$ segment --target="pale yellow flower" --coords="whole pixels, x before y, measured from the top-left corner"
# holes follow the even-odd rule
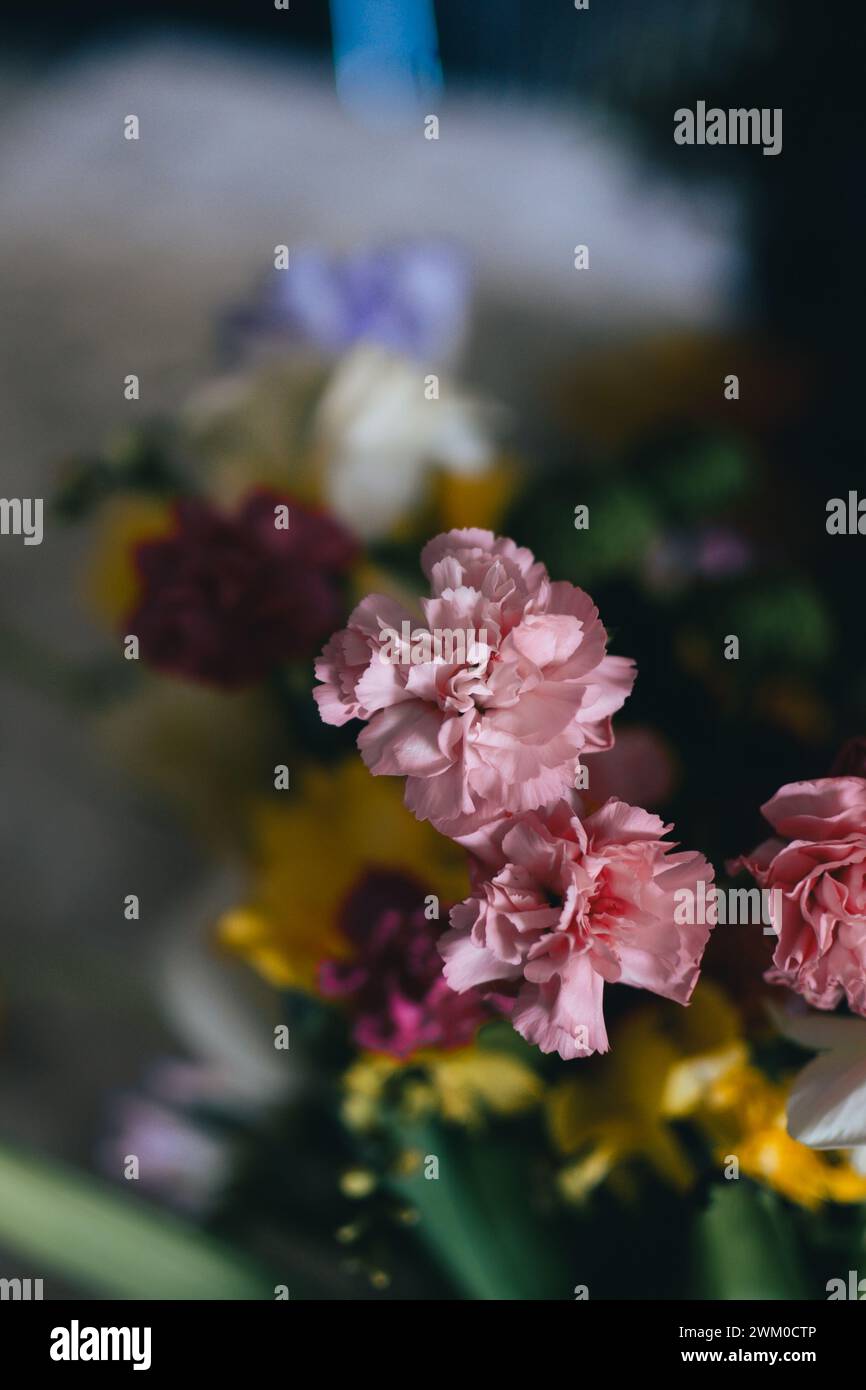
[[[389,1084],[402,1075],[402,1082],[394,1101],[397,1111],[408,1122],[432,1115],[469,1128],[479,1126],[488,1115],[509,1116],[520,1114],[536,1105],[543,1096],[543,1084],[534,1071],[517,1057],[476,1044],[448,1051],[421,1050],[405,1061],[374,1053],[363,1053],[344,1075],[343,1119],[349,1127],[361,1130],[372,1128],[382,1116]]]

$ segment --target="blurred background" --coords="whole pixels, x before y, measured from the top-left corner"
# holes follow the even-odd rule
[[[688,842],[720,864],[761,837],[759,806],[783,780],[826,774],[840,742],[863,731],[866,679],[857,541],[825,534],[825,502],[864,482],[860,336],[863,319],[862,21],[800,0],[559,4],[292,0],[291,6],[158,3],[122,19],[113,4],[86,3],[5,17],[0,74],[0,274],[4,307],[0,409],[3,495],[44,497],[49,511],[41,547],[0,539],[0,743],[4,790],[0,837],[0,1135],[14,1155],[33,1153],[112,1183],[127,1203],[119,1156],[153,1145],[165,1182],[149,1198],[240,1244],[258,1257],[274,1256],[267,1213],[218,1204],[233,1161],[232,1128],[167,1125],[164,1114],[228,1073],[241,1112],[303,1083],[249,1041],[250,1018],[280,1019],[270,987],[246,963],[208,955],[211,925],[245,895],[245,861],[233,833],[236,793],[213,791],[214,759],[242,778],[267,772],[280,742],[250,751],[223,707],[197,705],[167,679],[142,694],[119,663],[111,547],[127,522],[85,502],[96,472],[140,466],[128,432],[151,427],[161,488],[164,432],[180,417],[199,442],[218,427],[220,468],[243,452],[232,375],[260,329],[261,293],[277,246],[343,256],[420,239],[454,248],[466,270],[455,343],[442,358],[481,413],[502,486],[487,515],[597,600],[619,652],[637,657],[640,674],[625,725],[653,733],[657,800]],[[288,1213],[275,1261],[301,1296],[372,1297],[377,1286],[346,1267],[331,1231],[343,1217],[326,1191],[318,1222]],[[675,146],[672,112],[697,102],[784,109],[784,152]],[[110,1291],[52,1259],[22,1258],[20,1239],[0,1215],[0,1274],[45,1274],[47,1297]],[[454,1293],[438,1266],[400,1248],[393,1256],[393,1297]],[[311,1192],[317,1153],[283,1136],[261,1162],[295,1192]],[[428,498],[405,531],[371,538],[370,563],[405,573],[399,541],[426,532]],[[734,673],[715,659],[724,633],[740,632],[749,654]],[[578,552],[572,516],[581,501],[593,507],[592,542]],[[15,1172],[0,1165],[0,1204],[16,1205]],[[125,895],[140,895],[140,920],[124,919]],[[140,400],[123,398],[127,373],[140,377]],[[724,400],[726,374],[739,375],[739,400]],[[128,114],[139,116],[140,139],[122,138]],[[576,245],[589,247],[589,270],[574,269]],[[611,1292],[640,1297],[636,1276]],[[336,1172],[348,1159],[324,1136]],[[165,448],[188,460],[189,436]],[[424,138],[428,115],[438,116],[438,139]],[[275,482],[270,463],[249,480]]]

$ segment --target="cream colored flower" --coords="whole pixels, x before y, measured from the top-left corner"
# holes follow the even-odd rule
[[[385,534],[422,502],[434,468],[463,477],[481,477],[493,466],[494,454],[487,435],[484,408],[475,400],[457,391],[446,377],[439,381],[437,398],[430,398],[425,368],[376,346],[365,344],[341,359],[318,404],[312,432],[322,455],[325,497],[331,509],[360,535],[368,539]]]

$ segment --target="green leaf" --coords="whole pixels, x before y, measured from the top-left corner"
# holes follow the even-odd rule
[[[695,1230],[693,1297],[705,1299],[799,1299],[814,1297],[814,1291],[808,1288],[800,1254],[789,1212],[775,1195],[740,1179],[713,1187],[708,1208],[697,1219]]]
[[[180,1219],[161,1212],[131,1196],[121,1196],[102,1183],[76,1171],[4,1146],[0,1148],[0,1242],[27,1260],[31,1277],[42,1277],[50,1271],[75,1284],[113,1298],[240,1300],[273,1298],[274,1283],[250,1261]]]
[[[438,1159],[438,1179],[427,1179],[422,1171],[409,1178],[394,1179],[392,1185],[419,1210],[418,1232],[465,1297],[476,1300],[523,1300],[569,1298],[572,1284],[554,1223],[534,1211],[527,1197],[529,1185],[520,1143],[505,1143],[502,1131],[468,1134],[460,1130],[433,1123],[400,1130],[400,1143]]]

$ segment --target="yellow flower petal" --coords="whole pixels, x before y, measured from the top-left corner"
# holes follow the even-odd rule
[[[106,502],[100,511],[96,534],[84,580],[85,600],[96,613],[114,628],[135,605],[139,591],[139,582],[135,566],[135,548],[140,542],[168,535],[175,526],[171,504],[158,499],[126,495]]]
[[[518,470],[513,461],[501,457],[491,468],[479,475],[465,475],[442,471],[437,474],[434,485],[434,503],[438,516],[438,523],[444,530],[462,527],[478,527],[496,530],[516,492],[519,479]]]
[[[450,1122],[470,1127],[478,1126],[488,1114],[511,1116],[521,1113],[538,1103],[543,1094],[543,1084],[531,1068],[515,1057],[474,1045],[445,1052],[427,1048],[402,1061],[378,1054],[364,1053],[343,1076],[344,1095],[343,1118],[351,1128],[368,1128],[374,1122],[388,1081],[401,1070],[407,1074],[399,1096],[399,1108],[405,1119],[414,1121],[433,1113]]]
[[[738,1158],[741,1173],[765,1184],[789,1200],[812,1210],[827,1201],[849,1203],[866,1201],[866,1177],[858,1173],[843,1153],[813,1150],[795,1140],[787,1133],[785,1112],[788,1087],[771,1082],[754,1066],[740,1065],[721,1076],[709,1090],[701,1116],[706,1130],[715,1140],[720,1161],[726,1161],[729,1155]]]
[[[543,1084],[531,1068],[514,1056],[474,1046],[438,1053],[427,1051],[417,1054],[415,1060],[427,1068],[440,1112],[444,1119],[470,1126],[480,1123],[486,1112],[506,1116],[519,1114],[535,1105],[543,1096]]]
[[[263,804],[255,818],[252,899],[221,919],[220,936],[226,946],[238,952],[275,985],[315,991],[319,964],[323,959],[345,957],[349,946],[337,929],[336,920],[341,901],[367,868],[378,867],[410,873],[440,898],[440,909],[465,896],[469,888],[464,853],[425,823],[417,821],[402,805],[402,781],[373,777],[355,757],[333,771],[313,770],[305,778],[291,801]]]
[[[668,1119],[691,1111],[703,1098],[712,1081],[746,1056],[738,1036],[739,1018],[720,990],[702,982],[689,1009],[673,1009],[660,1003],[644,1006],[621,1022],[612,1052],[586,1062],[546,1095],[546,1114],[552,1141],[559,1152],[576,1160],[563,1171],[561,1191],[576,1194],[591,1180],[603,1181],[618,1164],[637,1159],[645,1161],[666,1182],[683,1191],[694,1181],[694,1171]]]

